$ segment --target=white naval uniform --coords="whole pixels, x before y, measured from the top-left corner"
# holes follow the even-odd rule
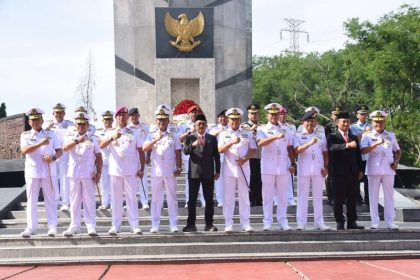
[[[96,154],[101,153],[98,142],[98,138],[96,136],[86,135],[87,139],[82,143],[77,144],[74,148],[68,151],[69,155],[69,165],[67,175],[69,179],[70,191],[70,209],[71,219],[70,228],[76,231],[80,229],[81,221],[81,216],[82,202],[83,204],[84,220],[88,230],[95,229],[96,223],[95,217],[96,213],[95,183],[93,177],[96,172]],[[65,143],[71,143],[80,137],[77,131],[75,132],[68,132],[66,136]]]
[[[165,188],[167,199],[169,218],[169,223],[171,227],[177,227],[177,219],[178,207],[176,195],[177,184],[176,183],[176,177],[172,175],[177,170],[176,161],[176,151],[182,149],[179,139],[179,135],[168,130],[164,132],[158,131],[153,133],[149,133],[146,139],[145,144],[152,141],[158,133],[163,134],[163,137],[153,146],[151,154],[151,188],[152,192],[151,211],[151,217],[152,227],[159,228],[160,222],[161,211],[163,204],[163,191]]]
[[[109,166],[109,162],[110,150],[109,146],[106,147],[101,149],[101,151],[103,163],[102,171],[100,184],[101,190],[101,194],[102,204],[101,204],[104,208],[108,208],[110,205],[110,187]],[[98,138],[98,142],[102,141],[102,140],[106,139],[105,136],[107,133],[109,129],[104,128],[104,129],[101,128],[96,130],[95,134]]]
[[[379,190],[382,182],[384,197],[384,219],[386,224],[388,225],[392,224],[395,217],[394,200],[394,179],[396,172],[392,170],[391,165],[394,161],[394,152],[401,150],[393,132],[385,131],[381,134],[374,130],[370,132],[364,133],[360,145],[362,149],[372,145],[378,138],[382,138],[386,141],[368,153],[366,168],[366,175],[368,176],[369,186],[369,201],[371,221],[372,225],[379,225],[380,221],[378,211]]]
[[[248,160],[241,167],[235,161],[246,156],[250,149],[257,149],[252,133],[241,128],[237,129],[236,131],[229,127],[227,130],[222,132],[219,136],[220,141],[218,145],[220,147],[232,142],[235,138],[240,137],[240,142],[231,146],[224,154],[223,172],[224,186],[224,198],[223,211],[226,227],[233,226],[233,216],[235,204],[235,191],[237,185],[238,193],[239,205],[240,223],[244,229],[250,225],[250,204],[249,195],[250,167]]]
[[[189,161],[190,155],[185,155],[187,154],[182,153],[181,157],[182,157],[183,164],[185,175],[185,201],[187,206],[189,199],[189,183],[188,179],[189,165]],[[188,132],[192,130],[194,126],[194,123],[190,120],[186,122],[184,122],[179,124],[179,134],[183,134]],[[199,192],[198,196],[200,200],[201,204],[204,209],[205,206],[205,202],[202,189],[202,185],[200,184]],[[208,129],[206,129],[206,133],[208,133]]]
[[[219,179],[215,181],[215,185],[216,199],[219,205],[223,205],[224,184],[223,177],[223,171],[224,153],[220,154],[220,161],[221,165],[220,170],[220,174]],[[226,130],[230,127],[228,125],[224,126],[220,124],[217,124],[217,125],[210,127],[209,132],[210,134],[214,135],[218,133],[217,140],[220,141],[220,133]]]
[[[137,178],[138,182],[138,190],[140,197],[140,201],[143,207],[146,205],[148,206],[149,197],[148,176],[148,170],[149,169],[145,168],[143,178]],[[134,124],[132,123],[128,125],[129,128],[137,130],[140,136],[142,142],[144,142],[148,134],[150,129],[148,125],[144,123]]]
[[[56,199],[57,203],[61,203],[61,205],[69,205],[69,188],[67,175],[68,163],[69,158],[68,153],[63,151],[62,156],[56,161],[57,169],[57,180],[53,182],[55,190]],[[58,123],[56,119],[45,122],[45,127],[48,127],[50,123],[53,123],[52,127],[46,130],[52,130],[60,142],[64,144],[64,140],[66,133],[67,129],[72,126],[73,126],[73,122],[66,120],[61,121],[63,122]],[[59,201],[61,196],[61,202]]]
[[[112,217],[112,226],[116,228],[119,232],[122,223],[123,207],[123,194],[125,197],[127,209],[128,222],[132,229],[138,228],[138,206],[136,194],[138,189],[137,180],[137,174],[140,168],[138,149],[142,147],[143,144],[137,131],[126,127],[122,128],[115,128],[109,129],[105,137],[109,139],[118,132],[122,134],[119,139],[112,141],[109,145],[110,152],[109,161],[109,169],[111,193]]]
[[[51,183],[57,180],[57,169],[55,164],[50,164],[50,174],[48,164],[42,158],[44,154],[54,155],[56,149],[62,149],[61,143],[53,132],[45,130],[38,132],[32,129],[21,134],[20,143],[20,147],[26,147],[38,143],[45,138],[49,138],[49,145],[44,145],[33,151],[25,155],[25,174],[27,201],[27,208],[26,212],[27,220],[27,227],[35,232],[37,228],[37,205],[40,189],[42,188],[45,206],[47,221],[49,228],[55,228],[57,224],[57,203],[55,199],[55,192]]]
[[[297,186],[298,198],[296,216],[297,224],[304,227],[307,223],[308,203],[310,186],[312,191],[314,214],[314,221],[315,227],[320,227],[324,226],[323,209],[323,194],[324,178],[321,173],[321,172],[324,167],[324,162],[323,153],[328,152],[327,141],[324,133],[316,132],[309,134],[305,128],[300,132],[296,133],[294,139],[294,148],[304,145],[316,137],[319,140],[314,144],[310,146],[303,152],[298,155],[297,168],[297,173],[298,177]]]
[[[263,200],[264,226],[271,226],[273,222],[272,214],[273,212],[273,197],[276,196],[278,201],[277,208],[277,221],[282,228],[288,226],[288,223],[286,215],[287,209],[287,196],[290,178],[289,165],[290,167],[289,159],[288,146],[292,146],[293,142],[293,135],[290,130],[279,125],[274,125],[269,123],[264,126],[257,129],[257,141],[269,138],[280,133],[285,134],[284,138],[275,140],[266,146],[262,146],[261,159],[262,196]]]

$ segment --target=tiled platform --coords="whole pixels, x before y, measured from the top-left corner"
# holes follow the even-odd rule
[[[135,279],[171,280],[184,279],[219,279],[223,280],[272,279],[303,279],[318,280],[338,279],[342,280],[353,279],[385,280],[414,279],[420,279],[420,259],[401,259],[397,260],[366,260],[308,261],[276,262],[256,262],[222,263],[186,264],[165,264],[147,265],[141,264],[113,265],[109,266],[105,264],[91,265],[16,267],[0,267],[0,279],[29,279],[34,280],[43,279],[81,279],[85,280],[94,279],[103,279],[107,280],[118,279],[130,280]]]

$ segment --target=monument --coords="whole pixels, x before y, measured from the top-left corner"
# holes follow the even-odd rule
[[[116,106],[125,105],[131,107],[139,107],[143,120],[150,122],[154,121],[153,112],[158,104],[169,104],[172,108],[183,99],[192,99],[200,105],[209,120],[214,120],[217,113],[225,108],[235,106],[244,109],[252,100],[252,63],[252,17],[251,0],[114,0],[116,95]]]

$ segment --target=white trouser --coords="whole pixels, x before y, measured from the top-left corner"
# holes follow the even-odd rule
[[[123,208],[123,194],[125,197],[127,209],[127,213],[129,225],[133,228],[138,228],[138,206],[136,194],[138,189],[137,182],[137,176],[134,175],[130,176],[112,176],[111,174],[110,178],[111,194],[112,216],[112,226],[117,228],[119,230],[121,226],[122,222]]]
[[[291,174],[287,177],[289,177],[288,183],[288,187],[287,198],[289,202],[294,200],[293,185],[293,179],[292,181],[293,174]]]
[[[159,227],[160,223],[161,210],[163,205],[163,191],[165,190],[167,199],[169,219],[170,226],[176,226],[177,224],[178,206],[176,196],[176,177],[172,176],[166,177],[151,177],[151,190],[152,194],[151,205],[151,221],[153,227]]]
[[[149,197],[148,178],[148,172],[146,167],[144,170],[144,174],[143,178],[140,179],[139,177],[137,178],[138,184],[138,190],[140,198],[140,201],[143,207],[145,206],[143,205],[148,205]]]
[[[215,187],[216,199],[218,203],[219,204],[223,204],[224,183],[223,172],[223,164],[221,164],[220,174],[219,179],[215,181]],[[200,185],[200,191],[202,191],[202,187]]]
[[[188,161],[189,160],[185,160],[183,161],[185,172],[186,172],[185,177],[185,196],[186,204],[188,203],[189,199],[189,190],[188,173],[189,168]],[[205,206],[205,202],[202,189],[202,185],[200,184],[199,194],[199,198],[202,206]]]
[[[291,174],[289,180],[287,194],[287,201],[290,202],[294,202],[293,182],[292,180],[293,174]],[[278,203],[277,197],[275,194],[273,197],[273,201],[276,206]]]
[[[49,227],[56,227],[57,223],[57,203],[55,199],[55,194],[51,185],[49,177],[45,178],[25,178],[26,183],[27,205],[26,216],[27,214],[27,227],[36,232],[37,226],[37,203],[39,195],[40,189],[42,188],[45,206],[47,222]],[[53,176],[50,180],[55,181],[57,177]]]
[[[311,186],[312,193],[314,213],[314,222],[315,226],[320,226],[324,225],[323,212],[323,193],[324,177],[320,175],[314,175],[310,176],[298,176],[298,183],[297,188],[298,194],[297,209],[296,216],[297,224],[303,226],[307,224],[308,204],[309,192]]]
[[[56,192],[56,198],[58,202],[60,195],[61,199],[61,205],[68,205],[70,204],[69,193],[69,185],[67,176],[68,164],[68,157],[60,159],[57,162],[57,167],[58,177],[56,180],[58,181],[60,193]]]
[[[110,205],[110,178],[109,174],[108,165],[104,165],[102,169],[101,180],[101,185],[100,183],[101,188],[101,192],[102,206],[106,208],[107,207]]]
[[[395,217],[394,200],[394,175],[368,175],[369,189],[369,199],[371,222],[373,224],[379,224],[380,222],[378,210],[378,205],[380,185],[382,184],[384,196],[384,220],[387,225],[393,223]]]
[[[224,196],[223,200],[224,202],[223,209],[223,213],[225,220],[225,226],[233,226],[233,216],[235,204],[235,195],[236,187],[237,185],[238,193],[239,206],[240,224],[244,227],[250,225],[250,209],[249,192],[247,184],[243,176],[237,177],[224,176]],[[247,179],[249,183],[249,176]]]
[[[262,191],[263,207],[264,217],[263,221],[265,226],[271,226],[273,222],[273,197],[275,196],[277,199],[277,209],[276,214],[278,223],[282,226],[288,225],[288,221],[286,216],[287,210],[287,198],[288,180],[289,174],[279,175],[274,175],[262,174]]]
[[[95,184],[92,178],[75,178],[69,177],[70,193],[70,208],[71,220],[70,227],[74,229],[80,229],[81,221],[81,216],[82,202],[83,206],[84,218],[87,229],[94,229],[96,225],[95,214],[96,216],[96,207],[95,188]]]

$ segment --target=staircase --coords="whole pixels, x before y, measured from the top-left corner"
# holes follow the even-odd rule
[[[150,225],[150,210],[139,209],[140,226],[144,235],[131,235],[127,219],[123,221],[122,232],[116,237],[108,236],[107,231],[111,226],[111,210],[96,210],[98,237],[91,237],[86,234],[86,229],[82,226],[82,233],[69,238],[63,237],[61,233],[67,228],[70,222],[70,212],[59,210],[58,233],[57,237],[48,237],[45,211],[43,202],[38,202],[38,213],[39,223],[38,234],[27,239],[21,238],[19,234],[26,226],[26,202],[20,203],[17,209],[9,212],[7,219],[0,220],[0,265],[25,264],[77,263],[160,262],[200,262],[278,260],[324,259],[420,257],[420,223],[403,223],[399,231],[391,231],[386,229],[374,230],[354,230],[336,231],[332,208],[326,204],[324,199],[324,216],[326,224],[331,226],[332,230],[322,232],[313,230],[313,210],[310,201],[309,206],[308,228],[304,231],[280,231],[275,222],[271,232],[262,232],[262,224],[263,212],[261,207],[252,207],[251,212],[251,224],[255,231],[251,233],[240,232],[238,207],[235,208],[235,232],[230,234],[223,233],[224,223],[222,208],[215,208],[214,222],[220,232],[204,232],[204,208],[197,209],[197,233],[169,233],[167,208],[162,210],[162,220],[159,234],[149,233]],[[184,194],[185,179],[178,178],[177,194],[179,210],[178,214],[180,231],[186,223],[187,217]],[[369,210],[366,205],[358,206],[359,224],[370,226]],[[288,207],[289,224],[296,229],[296,207]]]

